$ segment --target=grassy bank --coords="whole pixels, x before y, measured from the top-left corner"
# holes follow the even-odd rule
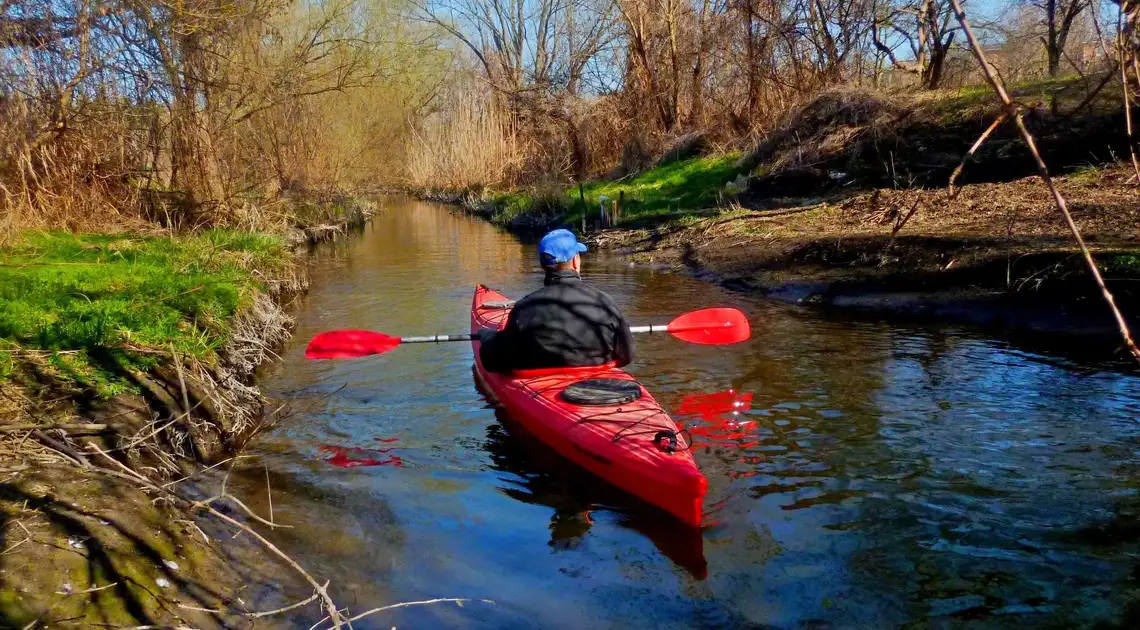
[[[201,233],[170,238],[121,234],[112,235],[56,233],[27,234],[11,247],[0,250],[0,379],[15,378],[20,363],[33,359],[54,382],[101,398],[109,398],[138,387],[125,375],[156,367],[170,352],[211,363],[228,334],[232,317],[241,309],[250,307],[257,292],[266,290],[266,279],[284,273],[294,260],[282,237],[228,230],[212,230]]]
[[[252,596],[268,610],[310,594],[297,572],[258,544],[252,528],[242,542],[226,543],[235,527],[244,528],[244,503],[223,490],[206,504],[194,502],[211,482],[202,476],[204,464],[233,461],[249,437],[275,418],[263,412],[263,401],[252,374],[288,336],[290,320],[280,303],[306,286],[298,247],[335,236],[366,220],[373,210],[369,202],[293,203],[266,232],[214,229],[174,233],[144,224],[140,233],[76,234],[69,232],[24,232],[0,250],[0,539],[7,550],[0,557],[0,627],[47,626],[65,620],[76,625],[215,628],[249,624]],[[234,597],[249,584],[269,584],[244,601]],[[201,513],[225,502],[236,519],[214,510],[204,519]],[[270,627],[293,627],[293,619],[263,620]]]
[[[673,160],[627,178],[591,181],[584,184],[581,196],[577,187],[560,188],[553,191],[525,190],[494,196],[489,200],[493,222],[507,226],[521,226],[553,224],[580,226],[584,213],[589,227],[599,219],[601,200],[621,201],[621,220],[632,225],[646,225],[680,218],[691,215],[705,215],[713,211],[722,202],[726,185],[741,173],[740,155],[735,153],[721,156],[699,156]]]

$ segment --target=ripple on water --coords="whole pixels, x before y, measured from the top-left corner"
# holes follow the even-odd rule
[[[590,253],[585,270],[636,322],[660,322],[697,305],[735,305],[748,311],[755,335],[748,343],[726,348],[685,345],[667,337],[641,338],[632,371],[669,409],[684,409],[691,396],[733,391],[751,396],[748,406],[715,413],[696,409],[678,415],[695,437],[694,455],[709,480],[708,529],[692,533],[563,464],[540,447],[503,429],[505,421],[473,387],[469,344],[404,347],[380,357],[340,362],[304,362],[303,341],[319,330],[354,327],[401,334],[464,332],[472,287],[480,281],[517,296],[539,285],[531,248],[483,223],[427,204],[391,203],[361,236],[318,250],[313,289],[297,314],[297,337],[264,383],[271,396],[301,410],[255,444],[271,465],[275,508],[298,524],[281,543],[307,565],[359,585],[352,593],[353,608],[454,595],[494,599],[494,606],[408,608],[372,620],[373,627],[808,628],[1093,626],[1120,627],[1140,596],[1135,576],[1140,544],[1140,379],[1104,366],[1045,356],[962,330],[823,318],[813,311],[764,302],[675,275],[660,274]],[[381,463],[396,455],[403,465],[335,465],[330,458]],[[247,482],[252,496],[265,484],[261,468]]]

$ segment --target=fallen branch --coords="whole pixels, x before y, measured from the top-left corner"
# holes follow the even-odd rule
[[[257,539],[263,546],[289,565],[311,585],[322,601],[334,628],[339,628],[345,623],[336,604],[329,595],[326,588],[319,583],[303,568],[295,561],[271,542],[249,526],[219,511],[207,503],[195,505],[222,521]],[[88,448],[94,451],[123,471],[119,476],[125,475],[155,492],[166,494],[176,501],[185,502],[183,498],[169,490],[158,486],[120,462],[94,444],[87,444]],[[103,469],[97,469],[112,473],[116,472]]]
[[[1066,201],[1054,184],[1048,172],[1047,167],[1036,146],[1035,140],[1025,125],[1022,113],[1017,105],[1013,103],[1002,82],[995,74],[968,23],[960,0],[950,0],[954,14],[962,28],[972,49],[982,68],[984,76],[1002,102],[1004,110],[1003,116],[1012,116],[1024,142],[1034,158],[1041,178],[1050,191],[1057,206],[1078,244],[1089,269],[1114,317],[1126,347],[1136,360],[1140,362],[1140,349],[1133,340],[1130,330],[1111,293],[1105,283],[1097,265],[1069,211]],[[1134,154],[1132,159],[1140,176],[1140,165],[1136,165],[1136,159]],[[1127,100],[1127,81],[1125,81],[1125,92]],[[1129,122],[1129,134],[1131,143],[1131,127]]]
[[[76,452],[68,446],[46,435],[39,430],[35,430],[30,432],[41,445],[54,451],[62,455],[67,459],[71,460],[85,470],[91,466],[84,456]]]
[[[0,433],[5,433],[41,430],[39,431],[60,430],[74,434],[80,432],[98,433],[106,431],[110,429],[109,425],[105,424],[92,424],[77,423],[75,424],[28,424],[6,425],[0,426]]]

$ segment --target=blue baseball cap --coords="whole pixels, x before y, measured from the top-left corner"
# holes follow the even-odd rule
[[[538,247],[540,263],[544,265],[553,265],[568,262],[581,252],[587,252],[587,247],[579,242],[573,233],[565,229],[556,229],[546,234],[540,241]]]

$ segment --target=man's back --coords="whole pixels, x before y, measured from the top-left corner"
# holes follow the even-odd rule
[[[507,372],[514,369],[522,369],[600,365],[611,361],[623,366],[632,360],[632,336],[622,314],[607,294],[583,283],[578,273],[571,270],[554,270],[547,273],[545,287],[527,296],[516,303],[503,330],[481,344],[480,357],[485,369],[496,372]]]

